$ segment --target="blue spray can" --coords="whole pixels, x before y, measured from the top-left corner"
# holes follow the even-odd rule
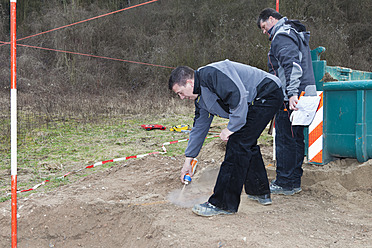
[[[192,169],[192,173],[194,174],[197,166],[198,161],[195,157],[191,162]],[[187,173],[184,177],[184,182],[186,185],[190,183],[192,179],[189,173]]]

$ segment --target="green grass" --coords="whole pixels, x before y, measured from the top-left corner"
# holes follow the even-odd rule
[[[47,190],[73,181],[83,176],[111,166],[115,166],[115,163],[109,163],[71,175],[63,179],[57,179],[66,173],[80,169],[98,162],[135,155],[140,155],[158,151],[163,152],[161,147],[163,143],[175,140],[187,139],[188,135],[184,133],[170,132],[169,128],[174,125],[184,124],[193,125],[193,115],[187,115],[140,116],[119,116],[108,120],[102,119],[98,121],[87,123],[77,119],[54,121],[52,125],[32,125],[32,130],[18,130],[18,180],[17,184],[18,190],[28,189],[45,180],[51,180],[45,186],[41,186],[38,190]],[[10,191],[10,138],[1,144],[0,154],[3,159],[0,162],[0,173],[1,177],[0,184],[1,195],[5,195]],[[182,142],[166,146],[167,152],[166,156],[182,155],[188,142]],[[143,124],[160,124],[166,126],[166,130],[155,130],[147,131],[140,127]],[[227,123],[224,119],[216,118],[213,123]],[[213,129],[217,131],[222,128],[218,126]],[[8,200],[5,196],[0,201]],[[18,118],[19,122],[25,121]],[[27,121],[33,119],[28,117]]]
[[[46,191],[74,181],[85,176],[115,165],[115,163],[109,163],[90,169],[84,169],[65,178],[59,178],[68,172],[81,169],[98,162],[135,155],[147,154],[153,152],[162,152],[162,144],[170,141],[188,139],[188,134],[168,131],[170,127],[174,125],[187,124],[192,126],[193,120],[193,114],[183,115],[143,116],[119,116],[108,119],[103,118],[93,122],[85,122],[76,118],[60,121],[56,120],[50,125],[31,125],[31,130],[19,130],[18,141],[18,167],[17,186],[18,190],[28,189],[46,180],[50,180],[47,184],[40,187],[37,191]],[[0,154],[3,159],[0,162],[0,190],[2,196],[0,202],[10,199],[6,194],[10,192],[10,138],[1,144]],[[167,152],[165,156],[183,155],[187,142],[181,142],[166,146]],[[218,132],[225,127],[226,119],[215,118],[212,124],[212,130]],[[155,130],[147,131],[140,127],[143,124],[160,124],[165,126],[167,130]],[[260,144],[270,144],[272,137],[264,132],[259,141]],[[20,195],[24,196],[31,194],[27,192]],[[213,139],[206,139],[206,144]],[[19,118],[19,122],[25,121]],[[27,121],[33,119],[28,117]]]

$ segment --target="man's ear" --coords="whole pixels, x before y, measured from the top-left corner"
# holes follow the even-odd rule
[[[193,89],[194,85],[194,80],[192,79],[188,79],[187,78],[186,83],[189,83],[192,87]]]
[[[270,19],[272,24],[275,25],[278,21],[278,19],[274,18],[276,17],[270,16],[269,19]]]

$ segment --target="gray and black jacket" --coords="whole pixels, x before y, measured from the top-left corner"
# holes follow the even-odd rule
[[[234,133],[244,126],[249,109],[249,104],[261,97],[281,87],[281,82],[277,77],[257,68],[231,61],[226,60],[204,66],[195,71],[194,82],[194,94],[198,94],[198,98],[195,101],[195,114],[194,123],[185,153],[186,157],[196,157],[199,153],[209,129],[214,115],[224,118],[228,118],[229,122],[227,128]]]
[[[270,36],[271,44],[270,50],[268,56],[268,62],[269,72],[279,77],[282,81],[285,92],[285,100],[287,100],[294,95],[300,95],[302,91],[304,91],[307,86],[311,85],[313,92],[315,92],[315,82],[309,45],[310,33],[306,31],[305,26],[296,20],[289,20],[283,16],[269,32]]]

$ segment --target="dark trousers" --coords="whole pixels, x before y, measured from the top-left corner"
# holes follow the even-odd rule
[[[301,178],[303,173],[302,166],[304,158],[305,149],[304,136],[304,126],[292,126],[289,118],[292,111],[289,110],[288,102],[284,102],[275,117],[275,129],[276,159],[277,166],[276,173],[276,184],[284,188],[289,189],[300,187],[301,183]]]
[[[275,85],[276,89],[260,96],[258,98],[249,108],[246,124],[241,129],[230,136],[227,143],[225,157],[220,169],[218,177],[214,188],[214,192],[208,201],[212,204],[222,209],[234,212],[238,211],[238,207],[240,203],[240,198],[243,186],[245,184],[245,190],[247,194],[258,195],[266,194],[270,193],[269,185],[265,167],[257,141],[262,132],[278,110],[283,100],[283,95],[282,90]],[[267,88],[273,87],[274,81]],[[264,93],[266,89],[262,89]]]

